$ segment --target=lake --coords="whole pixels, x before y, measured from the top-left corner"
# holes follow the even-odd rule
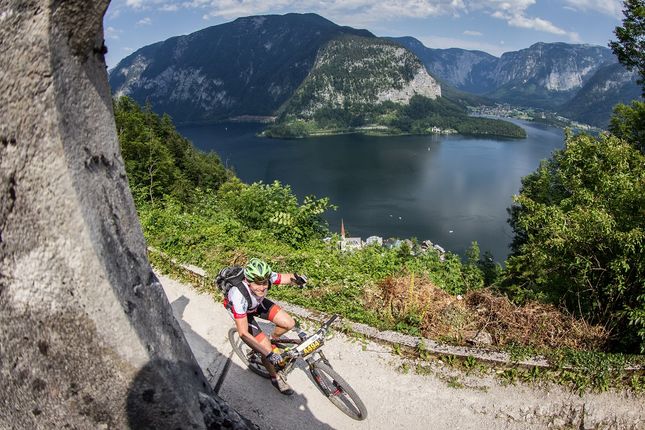
[[[290,185],[300,199],[306,195],[327,196],[339,209],[326,215],[331,231],[339,232],[342,217],[348,235],[366,238],[370,236],[428,239],[448,250],[463,255],[473,240],[478,242],[482,252],[491,251],[497,261],[503,261],[508,254],[513,232],[507,222],[507,209],[512,203],[512,196],[519,192],[522,177],[534,171],[541,160],[549,157],[553,151],[564,147],[564,135],[561,129],[515,120],[511,121],[526,129],[527,139],[480,138],[461,136],[416,136],[382,137],[355,135],[329,136],[295,140],[268,139],[255,136],[264,126],[259,124],[228,123],[206,126],[179,127],[179,132],[192,141],[197,148],[206,151],[216,151],[228,167],[232,167],[244,182],[263,181],[267,183],[277,180]]]

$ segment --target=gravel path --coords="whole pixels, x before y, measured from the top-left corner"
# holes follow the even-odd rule
[[[196,358],[212,385],[229,404],[263,429],[411,429],[598,429],[645,429],[645,399],[618,393],[588,394],[582,397],[555,386],[537,388],[524,385],[504,386],[491,377],[471,377],[436,364],[424,376],[411,371],[405,374],[400,371],[401,359],[391,353],[391,349],[372,342],[363,342],[338,334],[325,345],[324,351],[337,372],[347,380],[361,397],[368,410],[368,419],[360,422],[349,419],[332,405],[316,388],[302,369],[296,369],[289,375],[289,382],[295,391],[293,396],[282,396],[265,380],[247,370],[233,353],[227,339],[227,333],[233,322],[221,305],[207,295],[200,295],[192,288],[164,276],[159,276],[163,287]]]

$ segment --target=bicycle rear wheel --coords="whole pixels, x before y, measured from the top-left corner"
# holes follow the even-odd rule
[[[236,329],[235,328],[231,328],[228,333],[228,338],[233,350],[249,369],[260,376],[269,379],[270,375],[266,368],[262,363],[259,355],[244,342],[240,337]]]
[[[315,362],[311,371],[314,381],[331,402],[343,412],[351,418],[357,420],[364,420],[367,416],[367,410],[360,398],[347,382],[329,366],[322,362]]]

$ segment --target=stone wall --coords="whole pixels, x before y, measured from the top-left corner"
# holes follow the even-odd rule
[[[144,241],[129,189],[118,145],[105,66],[102,23],[108,0],[0,0],[0,387],[0,428],[244,428],[250,425],[215,396],[194,359],[161,288],[148,263]]]

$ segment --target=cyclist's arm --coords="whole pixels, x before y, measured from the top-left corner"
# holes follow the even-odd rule
[[[265,356],[272,352],[272,350],[258,342],[256,338],[248,331],[248,321],[246,316],[242,318],[235,318],[236,329],[240,337],[254,350],[264,355]]]
[[[295,274],[293,273],[274,273],[272,277],[272,281],[271,281],[273,285],[279,285],[292,284],[292,280],[295,276]]]

